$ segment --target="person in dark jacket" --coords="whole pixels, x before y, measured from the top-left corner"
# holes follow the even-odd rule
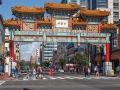
[[[15,68],[14,73],[17,80],[18,77],[18,69],[16,65]]]
[[[85,75],[85,77],[88,76],[88,70],[87,65],[84,69]]]

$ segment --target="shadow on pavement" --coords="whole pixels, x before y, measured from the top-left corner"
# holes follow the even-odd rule
[[[25,90],[29,90],[31,89],[25,88],[22,89]]]

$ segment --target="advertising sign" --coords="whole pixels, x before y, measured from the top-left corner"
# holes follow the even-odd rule
[[[63,28],[68,28],[68,20],[56,20],[56,27]]]

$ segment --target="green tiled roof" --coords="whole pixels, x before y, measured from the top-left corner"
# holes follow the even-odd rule
[[[72,41],[71,44],[70,42],[66,48],[67,48],[67,49],[75,45],[74,44]]]

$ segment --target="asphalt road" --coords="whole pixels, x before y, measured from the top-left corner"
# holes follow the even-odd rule
[[[51,77],[50,76],[46,74],[45,73],[44,78],[48,78],[50,79],[42,79],[44,80],[39,79],[35,80],[23,80],[19,79],[21,78],[20,76],[18,80],[12,80],[4,81],[0,86],[0,90],[120,90],[120,78],[118,77],[101,77],[97,78],[93,76],[90,77],[92,78],[84,77],[83,75],[71,74],[58,74],[60,73],[56,74],[52,77]],[[67,77],[71,77],[72,78],[67,78]],[[51,80],[50,78],[52,78]],[[23,76],[24,78],[24,75]]]

